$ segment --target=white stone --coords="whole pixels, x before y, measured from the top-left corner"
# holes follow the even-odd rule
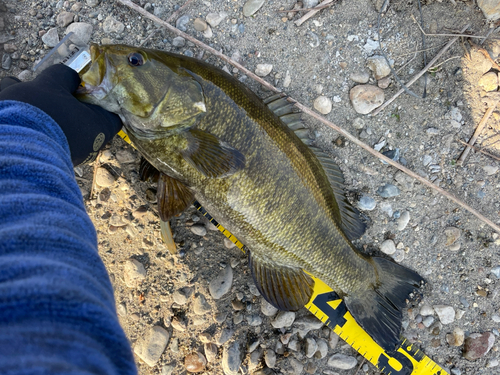
[[[314,101],[313,105],[316,110],[322,114],[327,114],[331,112],[332,108],[332,103],[330,99],[325,96],[318,96]]]
[[[392,255],[396,252],[396,248],[394,242],[390,239],[383,241],[380,247],[380,250],[384,253],[388,255]]]
[[[168,332],[163,328],[159,326],[154,326],[148,333],[146,337],[141,340],[135,345],[134,350],[135,354],[151,367],[155,366],[159,360],[165,349],[168,342],[170,336]]]
[[[483,170],[485,171],[487,175],[493,175],[498,172],[498,167],[496,166],[486,165],[488,166],[483,166]]]
[[[368,68],[372,71],[376,80],[379,80],[383,78],[388,76],[391,72],[390,67],[386,60],[383,56],[373,56],[367,59],[367,64]]]
[[[219,299],[227,293],[230,289],[232,284],[233,276],[233,272],[231,267],[227,266],[222,270],[219,273],[209,284],[209,289],[211,296],[215,299]]]
[[[130,259],[125,262],[124,267],[124,281],[127,286],[132,288],[137,286],[141,282],[145,279],[146,275],[146,271],[143,265],[138,261],[134,259]]]
[[[295,312],[284,311],[280,311],[275,318],[271,323],[271,325],[275,328],[284,328],[288,327],[292,325],[295,319]]]
[[[440,320],[440,321],[443,325],[452,323],[455,319],[455,311],[453,307],[445,305],[435,305],[433,307]]]
[[[327,364],[331,367],[339,369],[348,370],[354,368],[357,364],[356,358],[342,354],[338,353],[330,357]]]
[[[410,214],[408,211],[404,211],[401,215],[397,220],[397,226],[398,230],[403,231],[406,227],[408,224],[410,220]]]
[[[119,33],[123,32],[125,28],[125,25],[121,22],[117,20],[113,17],[112,16],[108,16],[105,20],[103,24],[103,31],[108,34],[113,33],[111,32]]]
[[[269,75],[272,70],[273,66],[272,64],[257,64],[255,72],[256,75],[262,77]]]
[[[76,38],[83,44],[88,44],[90,40],[93,29],[92,25],[88,23],[82,22],[74,22],[67,27],[65,33],[66,34],[73,32]]]
[[[57,30],[58,29],[54,27],[54,28],[49,29],[47,33],[42,36],[42,41],[49,47],[55,47],[59,42],[59,36]]]
[[[221,12],[217,13],[211,13],[207,14],[206,19],[207,23],[212,27],[215,27],[219,25],[228,15],[226,12]]]
[[[383,90],[375,86],[371,85],[357,85],[350,90],[350,99],[354,109],[358,113],[363,114],[367,114],[376,108],[382,105],[384,101],[385,95]]]
[[[275,315],[278,311],[278,309],[276,308],[268,302],[263,298],[261,298],[261,312],[266,316],[271,317]]]

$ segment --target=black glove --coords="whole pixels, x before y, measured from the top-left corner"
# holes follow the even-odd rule
[[[4,78],[0,83],[0,100],[14,100],[30,104],[40,109],[50,116],[61,128],[67,138],[71,154],[71,158],[74,165],[91,162],[97,157],[98,151],[118,133],[122,126],[120,117],[97,106],[78,101],[72,94],[77,90],[81,81],[79,76],[73,69],[61,64],[57,64],[46,69],[32,81],[23,83],[12,77]]]

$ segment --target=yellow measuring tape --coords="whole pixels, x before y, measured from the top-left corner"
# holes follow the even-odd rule
[[[404,338],[395,351],[385,351],[359,326],[347,309],[345,304],[331,288],[322,281],[311,275],[315,282],[314,292],[310,301],[305,307],[309,310],[320,320],[382,372],[387,375],[447,375],[448,373]],[[199,202],[195,201],[194,205],[200,213],[204,216],[241,250],[246,253],[246,247],[233,235],[221,225],[203,208]],[[129,137],[121,130],[118,135],[131,145]]]

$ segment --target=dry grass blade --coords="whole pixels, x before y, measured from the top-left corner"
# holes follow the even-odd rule
[[[328,6],[332,3],[333,3],[333,0],[325,0],[320,4],[315,7],[310,11],[303,16],[298,20],[294,22],[296,26],[300,26],[306,21],[310,18],[312,17],[322,9]]]
[[[294,103],[297,108],[326,125],[332,128],[355,144],[362,148],[377,158],[385,161],[389,164],[402,171],[428,187],[438,192],[461,207],[468,211],[491,227],[500,234],[500,227],[480,213],[443,189],[435,185],[428,180],[423,178],[417,174],[370,147],[349,133],[321,116],[292,98],[289,97],[288,100]],[[119,2],[136,10],[145,16],[158,23],[163,25],[178,35],[182,36],[209,52],[220,57],[225,61],[231,64],[267,87],[274,92],[279,92],[281,91],[258,77],[239,64],[233,61],[224,55],[194,38],[180,31],[158,18],[152,15],[129,0],[118,0]],[[453,41],[450,41],[447,46],[451,45]],[[468,25],[464,29],[464,31],[470,26]],[[428,69],[429,67],[423,68]]]
[[[488,109],[480,122],[477,127],[473,135],[469,141],[467,146],[457,161],[457,165],[462,165],[467,157],[471,149],[471,147],[475,142],[483,130],[489,118],[496,108],[499,101],[500,100],[496,100]]]
[[[470,145],[466,142],[463,141],[459,139],[458,141],[463,144],[468,146],[475,150],[484,154],[485,155],[498,161],[500,161],[500,157],[498,157],[485,151],[482,149],[472,145]]]
[[[418,80],[428,69],[432,68],[435,63],[451,46],[454,43],[458,40],[458,36],[449,41],[425,67],[418,73],[407,82],[406,86],[408,87]],[[385,108],[404,92],[404,89],[401,89],[395,94],[380,107],[371,114],[374,116],[381,112]],[[470,25],[466,25],[462,30],[462,32],[468,29]]]
[[[95,198],[93,197],[95,188],[97,171],[100,166],[100,158],[101,152],[100,150],[94,162],[93,178],[92,179],[91,187],[89,195],[89,200],[91,200]]]
[[[425,32],[419,24],[413,15],[410,16],[414,19],[413,20],[417,25],[422,33],[426,36],[430,36],[441,37],[446,36],[446,37],[450,36],[455,37],[463,37],[481,39],[483,39],[487,36],[481,36],[469,34],[463,34],[464,30],[457,34],[456,33],[452,33],[448,34],[448,33],[439,34],[435,34],[425,33]]]

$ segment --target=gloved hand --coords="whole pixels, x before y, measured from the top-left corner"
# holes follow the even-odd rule
[[[50,67],[41,72],[33,81],[23,83],[16,79],[11,77],[4,78],[0,83],[0,100],[14,100],[27,103],[39,108],[47,114],[60,126],[68,141],[73,165],[92,162],[97,157],[98,151],[118,133],[122,126],[122,122],[118,116],[97,106],[78,101],[72,94],[77,90],[81,81],[79,75],[72,69],[62,64],[58,64]]]

